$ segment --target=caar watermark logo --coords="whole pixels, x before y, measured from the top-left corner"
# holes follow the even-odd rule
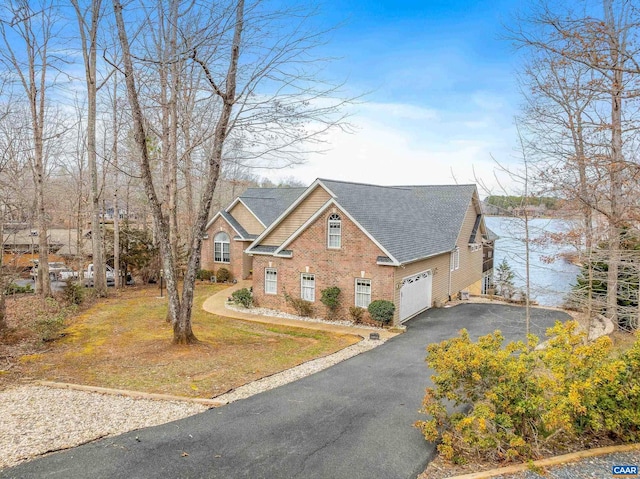
[[[612,475],[616,477],[634,476],[638,476],[638,465],[616,465],[612,466]]]

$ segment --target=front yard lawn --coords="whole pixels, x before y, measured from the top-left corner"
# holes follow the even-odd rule
[[[282,371],[312,359],[330,354],[358,342],[358,338],[299,328],[280,327],[239,321],[213,315],[202,310],[203,300],[226,287],[225,285],[197,284],[193,315],[193,330],[201,343],[191,346],[172,345],[172,328],[165,320],[168,300],[159,298],[157,288],[127,290],[97,303],[77,316],[70,318],[62,339],[56,340],[48,351],[24,356],[20,359],[22,374],[28,378],[192,397],[211,398],[254,380]]]

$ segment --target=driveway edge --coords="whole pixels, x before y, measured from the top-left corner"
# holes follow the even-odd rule
[[[640,450],[640,443],[615,446],[610,446],[585,450],[544,459],[533,461],[532,464],[535,467],[542,467],[556,466],[579,461],[579,460],[613,453]],[[485,479],[508,474],[512,474],[525,471],[530,470],[531,464],[519,464],[480,472],[451,476],[447,479]]]

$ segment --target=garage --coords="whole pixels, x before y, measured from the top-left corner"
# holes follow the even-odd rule
[[[399,318],[400,322],[404,322],[422,311],[431,307],[432,297],[432,274],[431,270],[427,270],[405,278],[402,281],[400,292],[400,303]]]

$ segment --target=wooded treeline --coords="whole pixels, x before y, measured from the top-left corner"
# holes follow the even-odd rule
[[[120,250],[104,251],[103,222],[108,213],[113,221],[113,237],[108,244],[118,245],[122,222],[150,231],[159,250],[169,299],[169,320],[173,324],[175,343],[195,342],[190,320],[195,277],[200,265],[200,246],[207,218],[245,187],[260,180],[260,168],[282,168],[304,160],[305,153],[315,149],[328,129],[342,126],[344,101],[337,86],[322,73],[329,60],[319,53],[327,32],[316,18],[315,7],[294,2],[165,0],[73,0],[68,4],[46,0],[6,0],[0,7],[0,223],[23,223],[38,232],[39,270],[37,292],[44,297],[49,294],[47,230],[55,225],[77,229],[79,239],[88,227],[91,231],[93,262],[96,268],[95,292],[106,295],[105,262],[109,257],[118,271]]]

